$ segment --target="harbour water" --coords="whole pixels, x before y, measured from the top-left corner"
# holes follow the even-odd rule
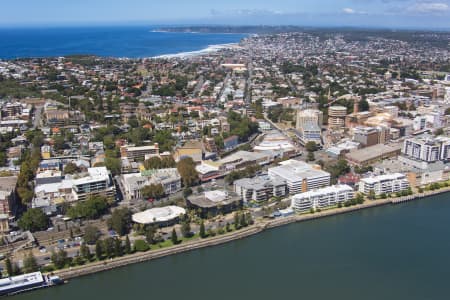
[[[390,205],[322,219],[294,224],[267,231],[255,236],[217,247],[203,249],[72,280],[68,285],[17,296],[10,298],[15,300],[80,299],[114,300],[134,298],[141,299],[247,299],[372,299],[419,300],[428,299],[447,299],[450,292],[450,287],[447,283],[450,276],[450,196],[445,194],[398,205]]]
[[[211,46],[224,44],[237,43],[248,35],[242,34],[223,34],[177,33],[155,32],[156,28],[147,26],[109,27],[78,27],[56,28],[0,28],[0,59],[8,59],[34,57],[50,57],[83,54],[111,57],[141,58],[206,50]]]

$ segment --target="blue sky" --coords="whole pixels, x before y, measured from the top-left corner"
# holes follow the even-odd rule
[[[188,0],[39,0],[0,0],[0,26],[78,25],[103,24],[216,24],[243,25],[295,25],[318,26],[356,26],[402,28],[450,28],[450,0],[307,0]]]

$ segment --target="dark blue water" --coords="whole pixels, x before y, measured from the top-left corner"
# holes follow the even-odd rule
[[[449,194],[395,206],[386,206],[277,228],[252,237],[217,247],[203,249],[72,280],[68,285],[25,294],[10,298],[15,300],[80,299],[115,300],[130,299],[213,299],[217,300],[244,299],[272,300],[276,299],[359,300],[437,300],[450,299],[450,205]]]
[[[9,29],[0,27],[0,59],[6,59],[36,57],[45,57],[64,56],[76,54],[89,54],[108,57],[122,57],[137,58],[148,57],[185,52],[198,51],[206,48],[211,45],[234,43],[239,42],[245,35],[239,34],[164,33],[160,32],[152,32],[153,27],[138,26],[140,27],[115,27],[51,28],[32,28],[28,29],[20,28]]]

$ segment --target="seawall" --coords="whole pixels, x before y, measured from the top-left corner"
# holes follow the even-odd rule
[[[53,273],[66,280],[95,273],[109,270],[133,264],[160,258],[167,256],[194,250],[202,248],[216,246],[257,234],[266,230],[298,222],[302,222],[342,214],[349,213],[365,209],[392,204],[396,204],[450,192],[450,187],[435,191],[431,191],[404,197],[386,199],[367,202],[363,204],[355,206],[332,209],[312,214],[294,215],[287,217],[260,222],[238,231],[206,239],[191,241],[168,248],[136,253],[122,257],[97,262],[82,266],[56,271]]]

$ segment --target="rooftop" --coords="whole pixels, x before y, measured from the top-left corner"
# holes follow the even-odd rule
[[[232,154],[220,160],[221,163],[229,163],[237,161],[250,161],[262,159],[266,158],[266,155],[261,153],[253,152],[242,151],[238,151],[238,152]]]
[[[354,189],[347,185],[335,185],[333,186],[326,187],[319,189],[310,191],[299,194],[293,196],[293,198],[302,197],[300,198],[308,197],[312,197],[319,196],[325,194],[337,193],[342,192],[350,192]]]
[[[377,183],[381,181],[394,180],[402,179],[406,178],[405,175],[398,173],[394,173],[392,174],[388,174],[382,175],[366,178],[360,180],[368,184],[373,184]]]
[[[281,162],[279,167],[269,168],[269,174],[272,173],[281,177],[287,180],[294,181],[299,181],[305,178],[317,177],[330,176],[329,173],[319,169],[316,169],[315,166],[307,164],[306,162],[294,160],[286,160],[288,161]]]
[[[256,190],[265,188],[267,187],[281,185],[285,183],[282,180],[272,179],[268,176],[257,176],[259,177],[249,178],[245,178],[238,180],[235,181],[234,184],[249,189],[256,189]]]
[[[378,145],[371,146],[363,149],[352,151],[346,155],[347,158],[353,161],[368,161],[382,156],[389,153],[396,152],[396,151],[400,152],[401,148],[400,144],[387,145],[381,144],[376,144]]]
[[[215,207],[219,205],[227,205],[240,200],[240,198],[237,194],[223,190],[216,190],[212,191],[207,191],[201,194],[197,195],[193,195],[188,198],[189,202],[197,206],[206,208]]]
[[[18,178],[17,176],[11,176],[7,177],[0,177],[0,190],[10,192],[14,190],[16,186]]]
[[[132,215],[132,221],[141,224],[150,224],[154,223],[167,222],[172,220],[186,213],[185,209],[177,206],[165,206],[167,207],[154,208],[138,213]]]

